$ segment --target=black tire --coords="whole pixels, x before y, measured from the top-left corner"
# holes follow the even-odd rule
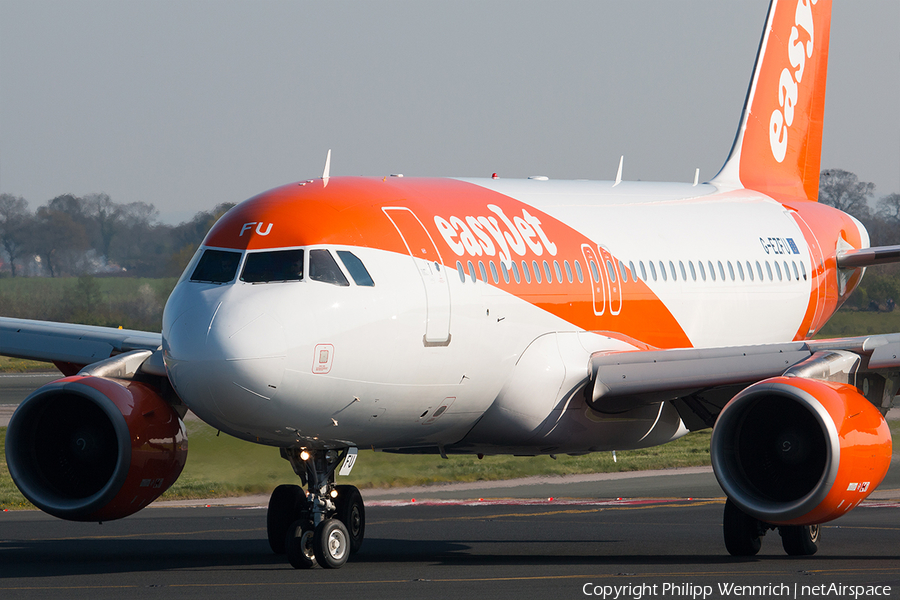
[[[358,489],[351,485],[340,485],[335,487],[337,492],[336,503],[337,510],[335,517],[345,525],[349,535],[350,553],[355,554],[361,547],[365,532],[365,513],[364,502]]]
[[[313,547],[315,534],[315,530],[312,522],[307,519],[300,519],[291,524],[288,528],[285,538],[284,543],[289,562],[296,569],[308,569],[314,567],[317,563],[316,554]]]
[[[725,505],[723,521],[724,539],[727,551],[733,556],[755,556],[759,551],[761,546],[759,521],[753,517],[742,512],[729,498]]]
[[[301,487],[294,485],[280,485],[273,492],[269,501],[267,515],[267,533],[270,546],[275,554],[282,554],[286,553],[285,542],[289,526],[295,521],[301,517],[306,500],[305,494]]]
[[[815,554],[817,550],[817,544],[819,539],[820,529],[818,525],[811,525],[807,526],[785,526],[779,527],[779,532],[782,538],[782,544],[785,551],[788,555],[797,556],[809,556]]]
[[[339,568],[346,563],[350,553],[349,533],[343,523],[337,519],[325,519],[316,527],[312,543],[316,561],[321,567],[332,569]]]

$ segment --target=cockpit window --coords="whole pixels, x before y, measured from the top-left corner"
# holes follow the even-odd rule
[[[228,251],[207,249],[205,250],[191,276],[191,281],[196,282],[223,284],[233,280],[241,257],[241,253]]]
[[[348,281],[329,251],[324,249],[317,249],[309,251],[309,278],[318,281],[340,286],[350,286]]]
[[[252,283],[258,283],[292,281],[297,281],[303,279],[303,250],[297,249],[295,250],[286,250],[248,253],[241,275],[241,281]]]
[[[337,254],[358,286],[374,286],[375,284],[368,271],[360,259],[356,255],[349,251],[344,251],[338,250]]]

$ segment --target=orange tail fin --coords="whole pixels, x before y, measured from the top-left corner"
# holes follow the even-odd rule
[[[725,188],[743,188],[756,190],[779,200],[817,199],[818,191],[831,10],[831,0],[772,0],[751,83],[745,103],[740,127],[730,154],[722,170],[711,182]]]

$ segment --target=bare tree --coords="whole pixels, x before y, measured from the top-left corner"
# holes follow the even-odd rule
[[[122,221],[123,207],[113,202],[107,194],[102,193],[88,195],[84,197],[84,206],[86,214],[90,216],[95,223],[97,238],[95,247],[107,263],[109,262],[110,245],[114,236],[119,232]]]
[[[59,210],[54,210],[50,204],[38,208],[35,220],[34,234],[32,238],[33,248],[40,256],[44,265],[51,277],[55,277],[66,272],[73,273],[83,258],[85,252],[89,247],[88,235],[83,224],[78,222],[70,213]]]
[[[880,198],[877,203],[877,211],[873,216],[871,222],[866,224],[870,232],[872,245],[900,245],[900,194],[894,193]]]
[[[166,253],[166,228],[155,224],[159,212],[152,204],[139,202],[121,205],[121,235],[117,236],[110,250],[109,258],[129,272],[142,276],[157,276],[153,269],[154,265],[165,262],[165,258],[158,256]]]
[[[886,220],[895,224],[900,228],[900,193],[892,193],[878,200],[877,205],[877,212],[878,216]]]
[[[16,277],[16,261],[25,254],[30,234],[32,216],[28,209],[28,202],[23,198],[4,193],[0,197],[0,244],[8,257],[12,277]]]
[[[829,169],[821,172],[819,190],[819,202],[839,209],[861,220],[865,220],[871,213],[868,203],[869,198],[874,194],[875,184],[868,182],[860,182],[854,173],[838,169]]]

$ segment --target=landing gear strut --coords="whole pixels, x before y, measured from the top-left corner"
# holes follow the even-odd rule
[[[275,489],[270,499],[267,517],[267,533],[270,546],[276,554],[287,554],[290,564],[296,568],[311,568],[317,564],[325,568],[340,568],[350,555],[358,551],[363,541],[365,529],[365,511],[363,501],[358,489],[350,485],[335,485],[335,471],[347,454],[348,450],[296,449],[282,449],[282,456],[288,460],[303,483],[308,486],[308,493],[296,485],[282,485]]]
[[[760,538],[764,536],[768,530],[777,528],[782,539],[782,544],[786,553],[793,556],[808,556],[816,553],[820,529],[818,525],[793,526],[784,525],[776,526],[763,522],[743,512],[728,498],[725,505],[723,524],[724,538],[726,547],[729,553],[734,556],[752,556],[757,554],[761,546]]]

